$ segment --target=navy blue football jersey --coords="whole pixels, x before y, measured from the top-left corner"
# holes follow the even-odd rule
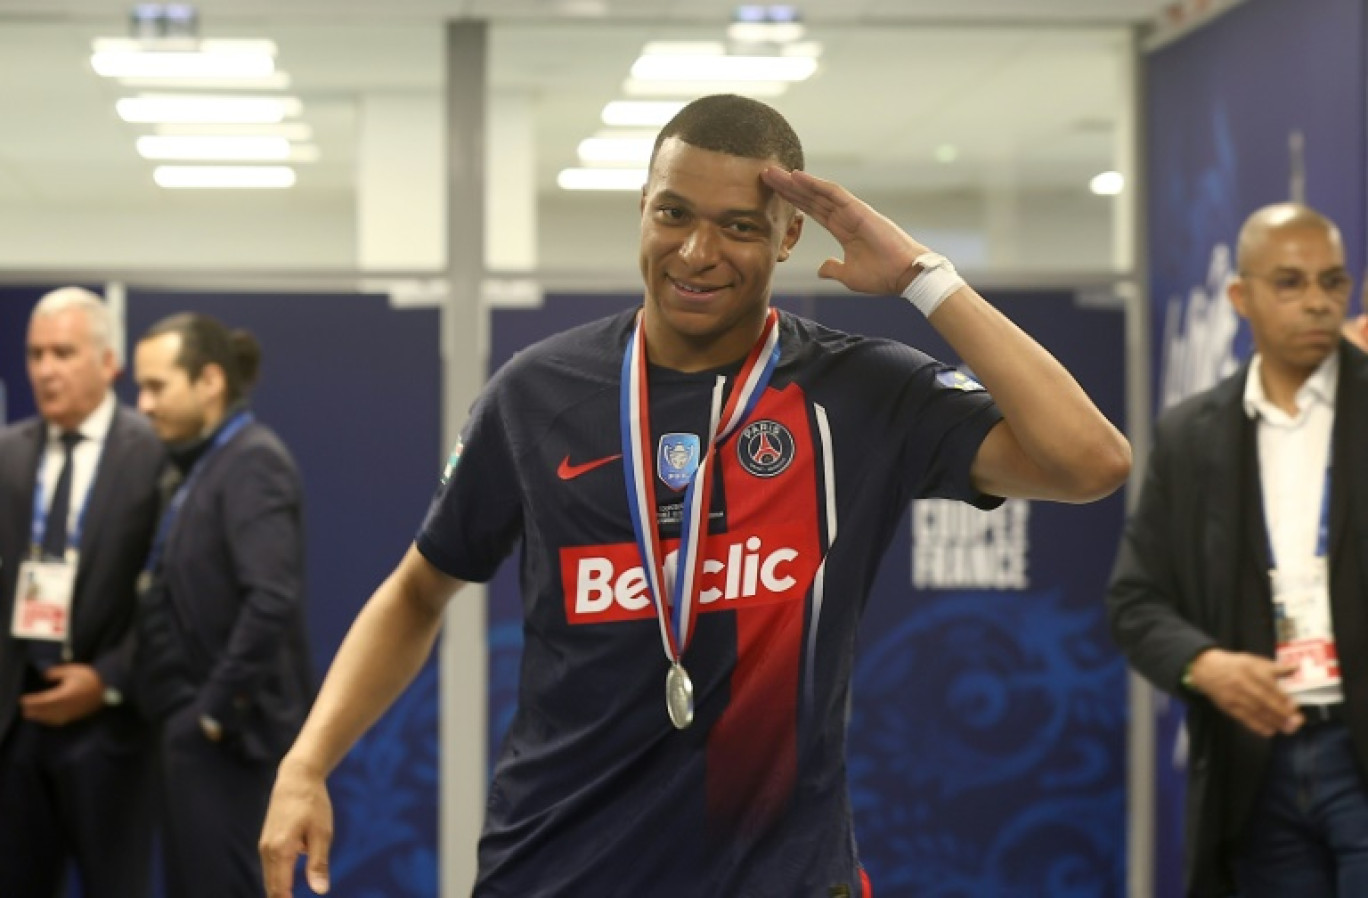
[[[525,637],[516,714],[497,760],[480,847],[477,896],[859,896],[864,894],[848,799],[845,768],[846,722],[857,625],[882,556],[911,498],[954,497],[989,509],[1001,501],[975,492],[969,474],[973,458],[1001,413],[977,384],[922,352],[896,342],[847,335],[781,312],[781,355],[769,385],[746,420],[719,446],[694,634],[683,659],[695,689],[695,723],[681,731],[672,726],[665,704],[666,657],[635,541],[624,480],[619,409],[622,356],[636,313],[629,312],[564,332],[519,353],[497,372],[479,398],[417,539],[418,550],[439,570],[465,581],[485,582],[519,543]],[[720,371],[686,373],[650,367],[651,481],[664,552],[677,548],[689,451],[705,451],[714,379],[734,376],[740,365]]]

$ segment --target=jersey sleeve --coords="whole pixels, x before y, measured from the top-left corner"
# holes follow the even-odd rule
[[[440,483],[415,542],[419,552],[443,573],[466,582],[483,582],[489,580],[516,544],[522,526],[522,492],[502,410],[500,381],[497,377],[477,400],[444,469]]]
[[[1002,414],[987,391],[969,376],[928,356],[922,355],[922,362],[916,366],[901,395],[897,417],[910,426],[904,436],[903,461],[909,471],[921,473],[915,482],[913,498],[943,498],[960,500],[987,511],[1003,504],[1004,498],[982,493],[973,486],[970,473],[980,447],[990,430],[1002,420]]]

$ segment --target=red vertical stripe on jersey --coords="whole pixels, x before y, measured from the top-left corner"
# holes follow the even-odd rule
[[[707,798],[710,818],[744,829],[763,828],[784,811],[792,795],[797,769],[797,734],[801,660],[804,644],[805,601],[799,600],[736,610],[737,663],[730,682],[730,703],[709,734],[707,750]],[[796,530],[802,556],[820,557],[818,484],[813,443],[804,394],[792,384],[782,391],[768,390],[745,425],[764,420],[781,423],[793,437],[794,456],[786,468],[771,477],[760,477],[743,468],[736,457],[745,426],[723,444],[720,457],[730,532],[763,532],[766,524],[783,523]],[[811,578],[794,591],[804,596],[811,587]]]

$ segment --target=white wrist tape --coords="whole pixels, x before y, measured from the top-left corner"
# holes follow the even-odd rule
[[[914,264],[921,266],[923,270],[917,274],[901,295],[913,304],[923,315],[928,317],[951,295],[966,284],[965,280],[959,275],[951,262],[943,256],[937,253],[927,252],[916,258]]]

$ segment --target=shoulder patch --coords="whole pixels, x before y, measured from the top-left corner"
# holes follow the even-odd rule
[[[448,482],[458,463],[463,449],[463,440],[459,437],[449,456],[443,469],[440,479],[440,483],[444,485]]]
[[[936,379],[942,386],[966,392],[983,391],[985,388],[969,375],[959,370],[947,368],[938,372]]]

